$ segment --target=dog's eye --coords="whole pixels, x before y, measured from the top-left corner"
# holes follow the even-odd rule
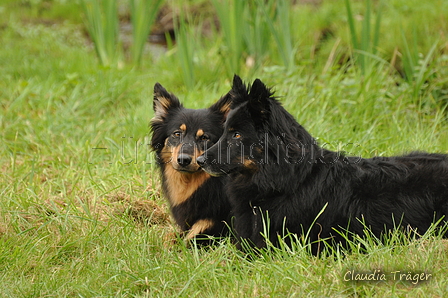
[[[205,141],[210,140],[210,137],[209,136],[204,134],[205,135],[200,136],[199,139],[201,141]]]
[[[182,133],[183,132],[177,131],[176,131],[171,135],[176,138],[177,138],[181,137]]]
[[[234,139],[240,139],[241,138],[241,134],[237,132],[235,132],[232,137]]]

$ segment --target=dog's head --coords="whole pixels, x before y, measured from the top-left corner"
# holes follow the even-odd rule
[[[219,176],[228,174],[233,172],[256,171],[260,164],[268,163],[268,151],[269,141],[266,132],[270,130],[270,120],[271,106],[278,103],[273,97],[273,93],[259,79],[255,80],[250,87],[246,87],[241,81],[240,77],[235,77],[232,89],[229,93],[232,101],[231,108],[224,126],[224,130],[223,134],[217,143],[208,149],[197,161],[205,171],[214,176]]]
[[[219,138],[223,130],[223,123],[230,109],[230,95],[226,94],[217,102],[207,109],[201,109],[197,110],[184,108],[177,97],[169,92],[157,82],[154,87],[154,96],[153,103],[154,115],[150,125],[153,133],[152,136],[151,146],[156,153],[160,164],[170,165],[177,171],[188,173],[194,173],[201,170],[196,160],[205,150],[213,145]]]

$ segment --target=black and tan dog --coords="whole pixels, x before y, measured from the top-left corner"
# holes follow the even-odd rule
[[[225,95],[216,103],[207,109],[201,109],[197,110],[184,108],[176,96],[167,92],[168,91],[157,82],[154,87],[154,94],[153,107],[155,114],[151,121],[152,137],[151,145],[157,156],[157,161],[161,171],[163,191],[169,202],[173,217],[182,230],[186,235],[186,239],[203,239],[209,236],[218,237],[228,234],[228,225],[230,217],[230,207],[224,191],[224,187],[227,177],[212,177],[201,169],[195,159],[215,143],[221,135],[223,130],[223,123],[230,108],[230,95]]]
[[[300,238],[309,232],[309,241],[317,243],[321,239],[344,244],[347,238],[344,234],[364,236],[366,228],[379,238],[395,228],[410,229],[418,234],[425,233],[434,222],[440,221],[442,225],[448,223],[448,156],[444,154],[434,154],[417,152],[402,156],[369,158],[351,157],[320,147],[315,140],[273,96],[272,92],[257,78],[249,88],[245,86],[240,78],[235,76],[232,90],[232,105],[224,126],[224,132],[218,142],[196,160],[204,170],[214,176],[228,175],[230,179],[225,187],[234,213],[234,229],[239,238],[247,239],[254,247],[263,248],[266,244],[266,238],[274,244],[287,233],[293,233]],[[315,244],[314,253],[319,249]]]

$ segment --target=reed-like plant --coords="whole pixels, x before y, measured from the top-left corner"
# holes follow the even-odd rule
[[[407,38],[404,31],[402,31],[403,49],[402,58],[401,56],[403,70],[404,74],[404,79],[409,83],[413,84],[413,92],[414,96],[417,96],[423,86],[425,81],[427,81],[430,75],[431,74],[429,70],[438,44],[438,41],[435,42],[428,52],[426,56],[424,56],[419,52],[418,47],[418,39],[417,34],[415,26],[412,31],[412,38],[410,43],[408,38]]]
[[[244,58],[250,57],[255,60],[255,65],[260,65],[264,58],[268,56],[277,63],[279,62],[287,67],[293,65],[294,57],[294,49],[291,34],[291,25],[290,12],[292,4],[288,1],[260,0],[251,1],[235,0],[224,1],[220,0],[211,0],[214,6],[219,19],[224,45],[223,50],[227,65],[230,74],[238,72],[244,62]]]
[[[117,65],[121,57],[121,47],[120,47],[118,34],[119,24],[117,8],[117,0],[109,0],[105,1],[97,0],[81,0],[81,4],[85,13],[87,29],[93,41],[96,52],[101,64],[104,66],[108,66]]]
[[[265,17],[264,22],[269,26],[270,32],[275,41],[276,47],[278,49],[279,55],[284,66],[288,68],[294,64],[294,50],[291,33],[291,21],[290,17],[291,3],[290,1],[259,1],[258,5],[262,8]],[[273,10],[274,12],[274,17],[269,12]]]
[[[184,18],[181,13],[181,15],[175,24],[175,31],[177,47],[178,60],[182,73],[183,78],[185,83],[187,87],[191,88],[195,85],[194,64],[194,28],[188,25]]]
[[[271,31],[267,22],[265,14],[269,15],[271,19],[275,17],[275,7],[271,4],[275,1],[269,0],[270,1],[257,0],[255,1],[248,1],[246,5],[247,9],[245,18],[247,19],[247,24],[246,29],[244,32],[244,47],[246,48],[247,54],[253,61],[255,66],[259,66],[264,59],[269,54],[271,39]]]
[[[230,0],[226,1],[218,0],[212,0],[212,3],[215,9],[220,22],[221,32],[222,30],[225,47],[225,52],[224,56],[227,61],[225,64],[228,69],[229,74],[240,72],[242,58],[244,51],[244,34],[248,29],[246,17],[245,18],[248,1],[242,0]]]
[[[134,65],[139,65],[141,61],[145,43],[146,43],[151,29],[163,0],[130,0],[132,31],[133,40],[132,41],[131,54]]]
[[[373,59],[377,52],[378,47],[381,19],[382,14],[381,11],[382,1],[379,3],[374,24],[373,32],[371,32],[372,12],[373,10],[371,0],[366,0],[366,8],[362,23],[360,39],[358,39],[354,16],[351,9],[350,0],[345,0],[346,10],[352,45],[354,52],[354,56],[356,63],[358,63],[361,69],[362,74],[366,74],[367,70],[371,68],[373,62],[378,59]]]
[[[409,49],[409,45],[405,42],[406,54],[402,57],[406,80],[412,84],[412,95],[415,100],[419,100],[420,94],[423,89],[425,89],[425,82],[429,81],[430,76],[433,74],[432,70],[433,68],[431,64],[433,60],[435,51],[438,45],[438,41],[433,44],[426,56],[419,55],[418,53],[413,55]],[[415,48],[412,52],[416,53]]]
[[[404,74],[404,79],[409,82],[413,81],[417,63],[418,65],[419,57],[417,42],[417,37],[416,32],[414,27],[412,37],[412,43],[409,43],[404,31],[402,29],[402,37],[403,45],[404,49],[401,57],[403,70]]]

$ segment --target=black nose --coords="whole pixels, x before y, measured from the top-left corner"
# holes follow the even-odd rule
[[[196,162],[199,164],[197,165],[203,166],[205,164],[206,158],[204,155],[199,156],[196,160]]]
[[[186,154],[179,154],[177,158],[177,162],[180,166],[185,167],[189,165],[191,163],[192,159],[190,155]]]

